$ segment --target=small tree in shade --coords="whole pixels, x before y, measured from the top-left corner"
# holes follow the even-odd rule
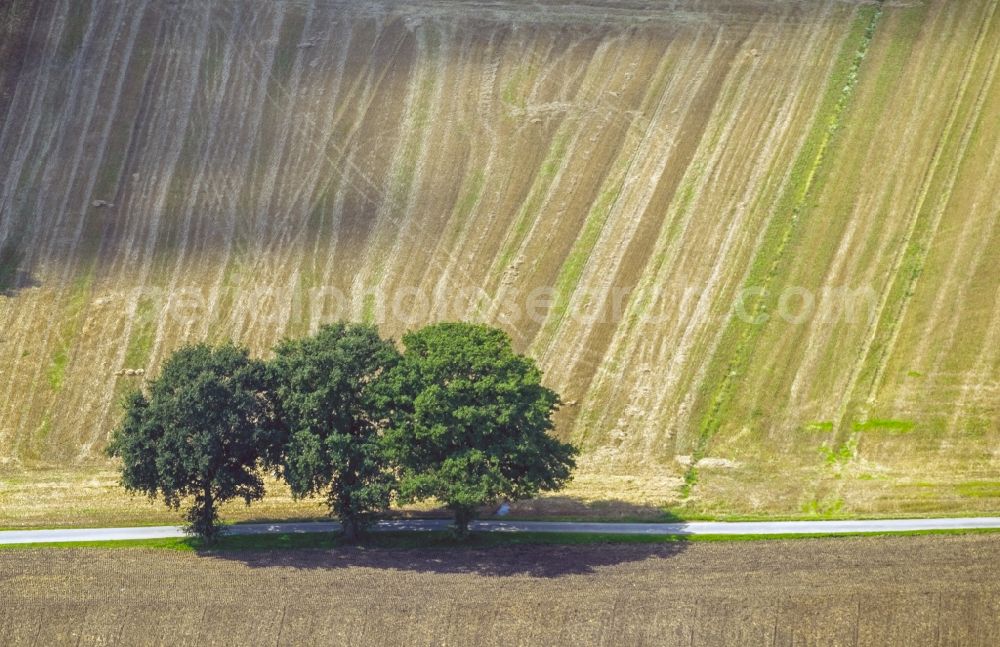
[[[381,338],[374,326],[339,323],[321,328],[315,336],[298,340],[286,340],[277,347],[275,359],[271,363],[272,380],[282,428],[280,467],[295,496],[325,494],[332,513],[341,521],[346,539],[354,541],[369,523],[373,514],[388,508],[395,479],[386,459],[381,431],[383,415],[374,397],[379,383],[399,359],[399,353],[391,343]]]
[[[160,376],[149,384],[148,393],[132,392],[124,399],[125,417],[115,432],[107,449],[108,455],[122,459],[121,482],[126,489],[156,498],[159,494],[168,506],[178,509],[185,498],[193,497],[193,505],[187,510],[188,531],[212,544],[219,535],[217,504],[234,499],[243,499],[248,504],[263,497],[264,489],[260,467],[261,452],[273,444],[273,415],[267,397],[266,365],[249,357],[246,350],[230,344],[216,348],[202,344],[180,348],[165,362]]]
[[[443,322],[403,336],[404,357],[385,382],[394,407],[392,427],[387,435],[392,455],[400,470],[400,499],[405,502],[434,496],[454,512],[456,533],[464,538],[479,506],[536,496],[539,492],[559,489],[569,480],[577,449],[552,437],[552,415],[559,405],[558,395],[541,384],[541,373],[532,360],[514,352],[507,334],[483,325]]]

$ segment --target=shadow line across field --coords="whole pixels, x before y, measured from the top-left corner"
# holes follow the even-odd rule
[[[467,545],[453,544],[430,548],[387,548],[367,546],[346,546],[323,550],[263,550],[203,552],[203,558],[238,562],[252,569],[284,568],[293,571],[333,570],[355,568],[421,573],[464,575],[474,574],[486,577],[514,577],[557,578],[566,576],[592,574],[600,569],[637,561],[669,559],[686,549],[688,542],[682,539],[664,543],[575,546],[567,545],[523,544],[495,546],[477,545],[475,539]]]
[[[550,578],[595,573],[598,569],[649,559],[669,559],[686,549],[688,542],[682,537],[654,543],[603,544],[587,538],[567,535],[558,538],[552,533],[474,533],[468,542],[457,542],[446,531],[424,532],[373,532],[362,545],[335,545],[299,550],[241,550],[199,551],[204,558],[239,562],[251,568],[279,567],[294,570],[328,570],[362,568],[420,573],[480,575],[486,577],[521,577]],[[567,519],[585,517],[610,521],[638,521],[677,522],[682,520],[658,506],[638,504],[616,500],[584,501],[570,497],[546,497],[545,520],[558,521],[564,514]],[[532,507],[516,503],[509,520],[521,520],[534,517]],[[411,518],[442,518],[448,511],[438,509],[413,513]],[[483,520],[501,520],[485,509],[480,512]]]

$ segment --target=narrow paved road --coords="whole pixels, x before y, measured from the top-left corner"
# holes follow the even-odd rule
[[[473,522],[472,530],[504,532],[560,532],[606,534],[663,535],[766,535],[895,532],[1000,528],[1000,517],[958,518],[815,521],[753,522],[618,523],[521,521],[490,520]],[[157,539],[183,536],[182,529],[172,526],[149,527],[0,531],[0,544],[12,544]],[[339,529],[339,524],[332,522],[306,522],[302,523],[244,524],[231,526],[227,532],[234,535],[329,532]],[[379,522],[374,531],[429,531],[446,529],[450,520],[394,520]]]

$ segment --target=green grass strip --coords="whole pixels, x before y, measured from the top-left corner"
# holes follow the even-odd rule
[[[777,535],[741,534],[666,535],[523,532],[473,532],[467,541],[458,540],[447,531],[372,533],[361,543],[346,543],[338,533],[307,533],[229,536],[221,538],[214,546],[206,547],[198,539],[184,538],[79,542],[62,542],[0,545],[0,550],[72,549],[152,549],[206,554],[264,550],[326,550],[355,546],[383,549],[484,548],[523,545],[667,544],[683,542],[726,542],[937,535],[971,535],[1000,533],[1000,529],[945,529],[912,531],[840,533],[793,533]]]
[[[777,275],[785,254],[795,235],[830,149],[857,85],[861,68],[884,10],[880,6],[860,8],[851,32],[844,42],[818,112],[818,116],[793,166],[787,187],[777,205],[763,244],[752,265],[745,287],[763,288],[763,293],[749,304],[750,322],[744,322],[735,317],[730,320],[726,335],[734,349],[724,367],[699,428],[692,464],[685,476],[681,491],[682,497],[687,497],[697,482],[697,473],[694,466],[704,455],[710,439],[720,427],[725,407],[728,403],[735,377],[741,374],[749,360],[762,325],[751,323],[768,310],[767,291]]]

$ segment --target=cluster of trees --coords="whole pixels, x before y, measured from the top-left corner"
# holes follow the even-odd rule
[[[483,325],[460,323],[434,324],[403,336],[403,353],[368,325],[340,323],[322,327],[314,337],[281,341],[271,361],[252,359],[246,349],[231,344],[215,347],[202,344],[180,348],[166,361],[159,376],[142,392],[133,392],[125,398],[125,414],[108,447],[108,454],[122,459],[122,484],[129,490],[164,499],[173,509],[193,498],[187,517],[189,531],[211,542],[219,535],[217,504],[239,498],[248,504],[264,496],[264,474],[272,471],[287,482],[295,496],[325,495],[332,514],[342,522],[346,539],[355,540],[375,516],[395,502],[408,503],[434,497],[454,513],[456,532],[463,537],[479,506],[526,498],[564,486],[574,466],[575,448],[552,437],[552,415],[559,405],[558,395],[541,384],[541,373],[532,360],[514,352],[506,333]]]

